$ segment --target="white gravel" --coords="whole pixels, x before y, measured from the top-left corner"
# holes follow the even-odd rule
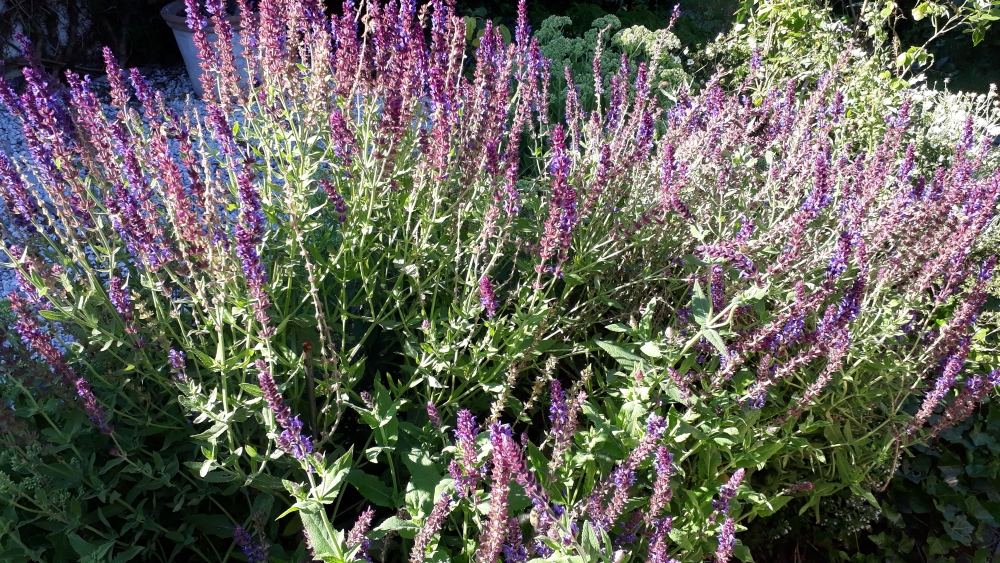
[[[149,67],[140,69],[152,89],[161,91],[168,106],[179,114],[184,112],[189,94],[195,106],[199,111],[203,106],[202,102],[194,98],[194,90],[183,66],[175,67]],[[0,104],[0,148],[12,161],[30,161],[30,156],[25,145],[20,121],[8,113],[4,107]],[[14,291],[16,284],[12,270],[0,267],[0,299]],[[93,85],[107,112],[115,111],[109,104],[109,85],[105,76],[93,79]],[[6,262],[7,257],[0,252],[0,260]],[[0,213],[0,222],[7,219]]]

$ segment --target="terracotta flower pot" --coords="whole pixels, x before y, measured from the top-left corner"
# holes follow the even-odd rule
[[[199,64],[198,51],[193,39],[193,31],[188,27],[185,12],[185,4],[183,0],[171,2],[162,8],[160,15],[172,29],[174,36],[182,55],[189,78],[196,93],[200,98],[204,94],[200,78],[203,72]],[[241,77],[241,82],[246,80],[246,61],[243,55],[243,47],[240,41],[240,18],[237,14],[227,18],[233,28],[233,51],[236,58],[236,65]],[[213,27],[209,25],[206,29],[209,41],[213,43],[217,41],[218,37],[213,31]]]

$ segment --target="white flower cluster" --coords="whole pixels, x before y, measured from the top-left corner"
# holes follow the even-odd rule
[[[978,94],[938,90],[925,84],[911,90],[911,98],[919,114],[920,130],[926,141],[938,145],[953,146],[960,139],[967,119],[972,116],[974,130],[977,136],[984,135],[993,138],[1000,136],[1000,98],[997,94],[996,85],[992,85],[988,94]]]

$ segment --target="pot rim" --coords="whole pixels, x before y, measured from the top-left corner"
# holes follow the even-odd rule
[[[172,29],[183,32],[190,33],[194,32],[188,27],[186,16],[182,15],[185,10],[185,2],[182,0],[176,0],[169,3],[162,8],[160,12],[161,16]],[[232,24],[234,32],[240,31],[240,15],[235,15],[229,16],[225,19]],[[207,33],[214,33],[214,26],[210,23],[204,30]]]

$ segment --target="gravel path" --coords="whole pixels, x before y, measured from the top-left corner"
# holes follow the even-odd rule
[[[194,98],[194,90],[183,66],[176,67],[151,67],[140,69],[147,80],[151,88],[163,92],[166,104],[179,113],[183,113],[189,94],[198,108],[203,104]],[[0,104],[0,149],[12,160],[30,160],[30,155],[24,143],[20,121],[9,114],[4,107]],[[0,299],[14,291],[16,284],[12,270],[0,267]],[[93,84],[99,97],[104,104],[106,111],[112,112],[113,108],[109,105],[110,97],[108,93],[109,85],[105,76],[93,79]],[[6,257],[0,253],[0,259],[6,262]],[[0,222],[7,219],[0,214]]]

